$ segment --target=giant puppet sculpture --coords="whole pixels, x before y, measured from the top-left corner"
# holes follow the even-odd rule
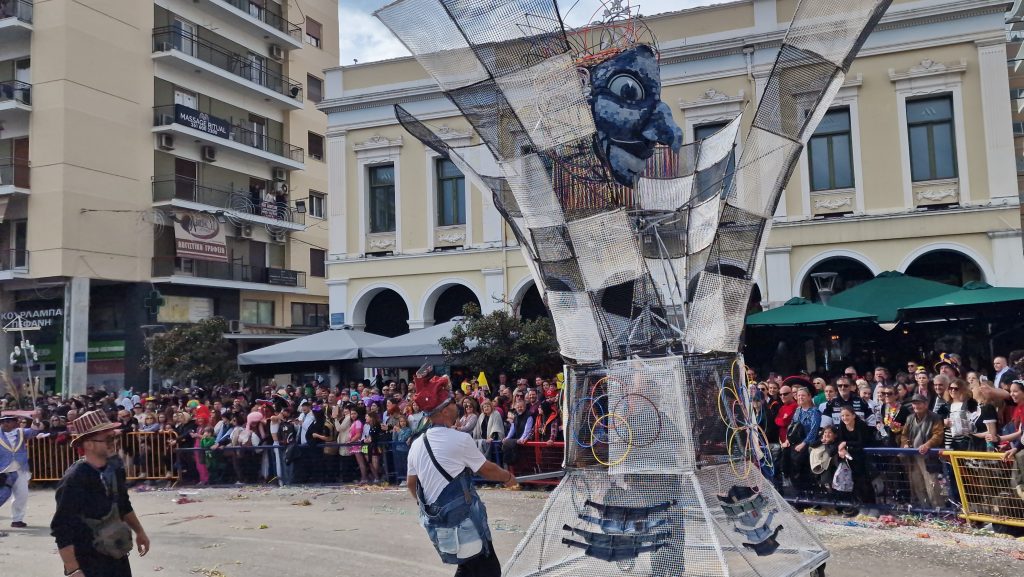
[[[760,473],[773,468],[763,432],[756,425],[738,350],[746,306],[775,208],[803,147],[842,84],[851,61],[891,0],[801,0],[764,88],[739,157],[735,157],[740,118],[704,140],[687,145],[661,96],[659,55],[645,26],[622,0],[608,0],[604,19],[577,30],[565,30],[555,0],[397,0],[375,14],[408,48],[474,128],[480,144],[454,147],[399,105],[396,117],[411,134],[458,166],[479,187],[487,188],[517,239],[553,318],[566,368],[566,475],[506,565],[505,576],[548,575],[752,575],[776,577],[803,574],[821,567],[829,554]]]

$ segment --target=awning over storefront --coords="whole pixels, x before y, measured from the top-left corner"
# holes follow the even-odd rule
[[[901,308],[901,316],[906,320],[953,319],[974,318],[995,315],[1004,317],[1020,312],[1020,307],[1024,302],[1024,288],[1014,287],[994,287],[984,282],[969,282],[961,289],[938,296],[919,301]]]
[[[783,306],[748,316],[746,322],[747,326],[806,326],[847,322],[874,322],[875,316],[867,313],[814,303],[799,297],[795,297],[786,302]]]
[[[357,360],[365,347],[386,340],[386,337],[361,331],[346,329],[325,331],[283,342],[238,355],[238,366],[250,368],[266,365],[282,365],[302,363],[320,363],[327,364],[344,361]]]
[[[382,342],[363,348],[363,363],[364,367],[389,368],[404,368],[417,367],[425,363],[442,364],[446,361],[443,350],[438,342],[440,338],[450,336],[453,328],[458,324],[459,320],[453,320],[389,339]]]
[[[899,317],[899,309],[926,299],[957,291],[956,287],[907,275],[894,271],[887,271],[881,273],[871,280],[841,292],[831,298],[828,306],[860,311],[875,316],[878,323],[895,323]]]

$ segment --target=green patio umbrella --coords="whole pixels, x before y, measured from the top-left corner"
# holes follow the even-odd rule
[[[956,287],[907,275],[894,271],[884,271],[873,279],[834,295],[829,301],[829,305],[868,313],[876,317],[879,324],[897,322],[900,308],[934,297],[938,297],[958,290]]]
[[[747,316],[746,325],[751,326],[796,326],[819,325],[843,322],[866,321],[874,321],[874,315],[842,308],[814,303],[799,297],[793,297],[782,306]]]
[[[900,308],[904,318],[920,318],[924,317],[945,318],[955,317],[960,314],[970,312],[977,312],[979,308],[990,305],[1015,303],[1019,305],[1024,302],[1024,288],[1016,287],[994,287],[984,282],[976,281],[965,284],[963,288],[940,296],[925,299]],[[1000,309],[1003,313],[1008,312],[1004,309]]]

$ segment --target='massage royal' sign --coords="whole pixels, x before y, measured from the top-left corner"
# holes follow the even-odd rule
[[[196,110],[180,104],[175,104],[175,110],[176,122],[196,130],[225,139],[229,138],[230,124],[224,120]]]

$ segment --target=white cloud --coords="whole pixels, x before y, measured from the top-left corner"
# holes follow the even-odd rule
[[[360,62],[376,61],[408,55],[408,51],[377,19],[372,16],[372,12],[386,4],[387,0],[340,0],[339,11],[341,36],[340,55],[341,65],[352,64],[354,59]],[[568,10],[567,23],[572,26],[579,26],[589,21],[592,15],[598,13],[603,4],[602,0],[558,0],[564,16]],[[639,2],[641,14],[650,15],[700,6],[722,3],[729,0],[645,0]]]

